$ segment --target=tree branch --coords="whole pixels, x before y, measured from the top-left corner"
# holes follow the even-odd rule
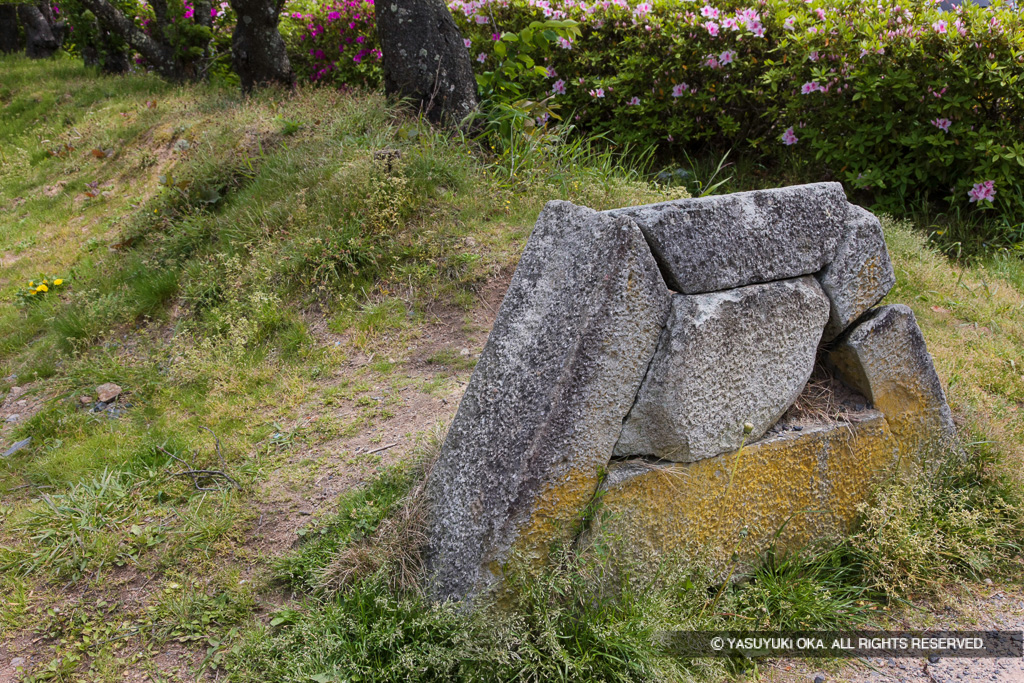
[[[162,75],[173,80],[179,80],[183,75],[176,72],[173,56],[168,49],[149,36],[121,11],[106,0],[81,0],[82,5],[92,12],[101,24],[109,30],[121,36],[132,48],[138,52]]]

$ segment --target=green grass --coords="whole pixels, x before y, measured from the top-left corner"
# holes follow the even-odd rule
[[[0,343],[0,401],[14,385],[28,388],[24,420],[0,424],[0,447],[31,436],[32,446],[0,462],[0,636],[36,638],[39,679],[116,681],[141,670],[160,680],[156,654],[172,646],[187,651],[189,676],[210,670],[237,680],[715,680],[755,666],[748,662],[676,660],[651,644],[659,631],[700,628],[834,628],[870,622],[913,594],[1019,573],[1024,429],[1024,264],[1009,251],[973,250],[970,261],[952,262],[928,243],[934,220],[883,223],[899,281],[887,300],[913,307],[971,447],[967,462],[952,463],[932,482],[898,482],[880,490],[856,535],[787,555],[769,554],[746,580],[721,588],[696,559],[672,558],[640,567],[612,547],[571,554],[544,574],[515,574],[502,603],[468,611],[428,603],[415,585],[415,496],[435,436],[417,447],[440,414],[449,416],[476,360],[460,354],[491,307],[480,300],[484,286],[510,272],[544,201],[563,198],[600,209],[678,197],[682,190],[646,182],[650,158],[579,138],[522,141],[498,150],[428,126],[391,108],[380,95],[302,88],[293,94],[266,91],[246,100],[213,85],[172,86],[147,76],[102,77],[68,60],[37,62],[0,56]],[[742,160],[693,160],[689,191],[729,191],[783,183]],[[118,416],[91,412],[81,401],[106,381],[123,387]],[[202,492],[180,471],[188,467],[224,471],[242,486]],[[15,294],[41,275],[65,278],[68,287],[21,306]],[[373,151],[387,148],[402,153],[390,172],[373,161]],[[410,393],[435,412],[416,423]],[[315,507],[314,517],[296,516],[296,506]],[[115,150],[101,160],[92,149]]]

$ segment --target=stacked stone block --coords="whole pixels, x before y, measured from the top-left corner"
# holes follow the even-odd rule
[[[849,528],[855,507],[894,464],[931,462],[954,443],[948,406],[913,315],[905,306],[874,307],[893,286],[894,277],[878,219],[850,203],[837,183],[823,183],[597,212],[565,202],[551,202],[542,210],[428,483],[431,515],[426,560],[434,597],[464,599],[499,581],[513,556],[542,566],[551,547],[585,533],[610,535],[659,554],[705,545],[723,557],[733,553],[741,537],[751,557],[773,539],[793,545]],[[864,395],[872,406],[854,419],[781,434],[770,431],[801,393],[821,356],[845,384]],[[587,507],[600,497],[604,522],[583,530]]]

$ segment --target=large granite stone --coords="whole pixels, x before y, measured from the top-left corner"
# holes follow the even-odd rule
[[[892,432],[900,444],[901,455],[912,463],[935,464],[955,445],[955,426],[939,379],[912,310],[904,305],[887,305],[872,311],[848,333],[826,359],[845,383],[868,397],[876,408],[885,414]]]
[[[804,277],[707,294],[673,296],[671,313],[645,379],[615,447],[615,456],[647,455],[678,462],[691,462],[737,449],[743,443],[745,422],[753,426],[747,442],[757,439],[780,418],[801,392],[812,372],[818,344],[828,316],[829,303],[814,277]]]
[[[775,436],[747,446],[740,451],[691,463],[655,463],[633,460],[613,463],[605,480],[598,513],[588,539],[611,543],[622,542],[642,555],[672,555],[678,553],[700,555],[721,571],[737,560],[736,577],[773,544],[780,550],[800,548],[815,539],[849,532],[858,515],[858,506],[869,500],[873,487],[882,481],[898,460],[898,448],[884,417],[878,411],[865,411],[857,422],[825,424]]]
[[[830,317],[825,329],[823,341],[831,341],[837,337],[852,323],[883,298],[895,283],[895,276],[888,254],[880,222],[872,213],[858,206],[850,205],[844,233],[841,239],[834,258],[819,275],[819,281],[831,304]]]
[[[467,598],[501,576],[502,567],[514,551],[537,564],[544,562],[552,542],[572,537],[584,508],[592,498],[654,351],[670,305],[670,295],[638,227],[629,218],[609,216],[565,202],[550,202],[540,214],[427,485],[431,508],[426,556],[431,591],[436,598]]]
[[[684,200],[612,210],[606,213],[634,218],[649,243],[671,289],[686,294],[711,292],[816,273],[834,258],[848,207],[841,184],[835,183],[813,184]]]

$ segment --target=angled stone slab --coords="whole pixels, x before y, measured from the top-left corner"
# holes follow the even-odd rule
[[[789,432],[745,446],[742,450],[692,463],[615,462],[610,466],[590,537],[622,542],[644,555],[683,553],[701,554],[721,571],[731,564],[734,552],[742,566],[774,544],[780,549],[798,548],[813,540],[835,534],[848,534],[857,517],[857,506],[869,500],[871,490],[898,461],[898,446],[881,412],[871,410],[857,422],[822,425],[799,432]]]
[[[955,426],[939,379],[912,310],[904,305],[890,305],[876,308],[857,324],[827,357],[828,363],[836,370],[843,381],[869,398],[875,408],[885,414],[893,434],[899,442],[902,456],[912,462],[924,464],[936,462],[955,445]]]
[[[743,287],[717,293],[672,296],[672,310],[645,379],[615,447],[615,456],[651,456],[677,462],[692,462],[737,449],[743,443],[745,422],[754,426],[746,441],[756,440],[779,419],[800,394],[812,372],[819,340],[828,317],[828,301],[814,277],[805,277]]]
[[[671,289],[686,294],[711,292],[816,273],[833,260],[847,213],[846,197],[840,184],[830,182],[691,199],[613,210],[606,213],[634,218],[646,237]]]
[[[828,342],[836,338],[869,309],[883,299],[895,283],[895,275],[888,254],[880,222],[871,212],[851,204],[843,233],[834,258],[817,277],[830,301],[830,317],[825,330],[823,341]]]
[[[552,542],[571,536],[583,509],[592,498],[650,360],[669,309],[670,294],[637,225],[627,218],[604,215],[566,202],[550,202],[540,214],[428,482],[430,517],[426,556],[431,591],[437,599],[469,597],[501,576],[502,566],[515,551],[541,564]]]

